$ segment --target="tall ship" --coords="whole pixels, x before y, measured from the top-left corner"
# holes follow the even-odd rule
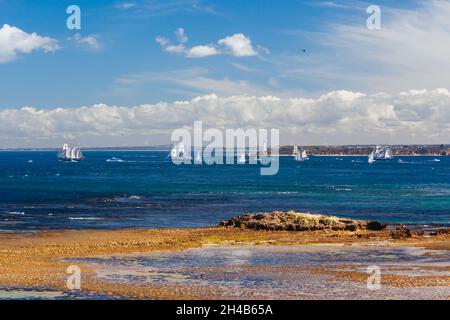
[[[391,150],[390,147],[377,145],[372,151],[368,158],[368,163],[373,163],[377,161],[389,160],[393,160],[393,155]]]
[[[84,157],[80,148],[76,147],[71,148],[68,144],[64,144],[63,147],[57,156],[60,161],[77,162],[81,162],[84,158]]]

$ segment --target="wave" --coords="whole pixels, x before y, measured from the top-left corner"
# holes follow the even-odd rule
[[[108,159],[107,158],[106,162],[127,162],[124,160],[119,158],[113,157]]]
[[[25,212],[19,211],[7,211],[6,213],[13,215],[25,215]]]
[[[410,161],[405,161],[401,159],[400,160],[399,158],[398,163],[405,164],[419,164],[424,162]]]
[[[142,200],[143,197],[142,196],[134,195],[131,195],[127,196],[118,196],[111,199],[104,200],[107,202],[133,202],[137,201]]]
[[[102,218],[92,217],[68,217],[69,220],[103,220]]]

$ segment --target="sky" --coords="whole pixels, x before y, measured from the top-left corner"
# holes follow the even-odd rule
[[[450,23],[450,0],[360,1],[281,0],[236,1],[228,0],[171,0],[82,1],[48,0],[44,1],[0,0],[0,148],[21,147],[53,147],[65,142],[86,146],[129,146],[167,144],[173,129],[190,126],[198,119],[207,127],[230,128],[280,128],[281,143],[307,144],[450,143]],[[367,8],[375,3],[381,10],[381,30],[367,28]],[[81,29],[69,30],[67,7],[77,5],[81,11]]]

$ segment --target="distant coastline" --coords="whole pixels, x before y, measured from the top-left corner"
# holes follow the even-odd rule
[[[301,148],[307,150],[309,154],[317,156],[364,156],[369,155],[374,145],[298,145]],[[390,145],[394,156],[450,156],[450,144],[439,144],[417,145]],[[169,152],[172,145],[159,145],[157,146],[137,146],[123,147],[119,146],[111,147],[83,147],[83,151],[94,152],[118,152],[122,151],[131,152]],[[60,148],[0,148],[0,152],[12,151],[15,152],[29,152],[34,151],[39,152],[52,151],[57,152]],[[293,145],[285,145],[280,147],[279,152],[280,156],[292,154]]]

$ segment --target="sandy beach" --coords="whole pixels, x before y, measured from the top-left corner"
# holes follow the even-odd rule
[[[9,290],[41,290],[66,291],[67,267],[74,264],[80,267],[82,272],[82,291],[91,294],[106,295],[113,298],[150,299],[212,299],[235,298],[267,298],[250,288],[241,291],[241,295],[231,294],[221,290],[207,281],[140,281],[136,282],[116,281],[101,276],[103,271],[89,263],[83,263],[84,259],[110,259],[116,257],[137,257],[150,254],[175,254],[208,247],[210,252],[224,246],[235,248],[285,248],[289,246],[301,250],[310,248],[323,247],[331,252],[336,248],[345,248],[347,254],[361,248],[376,248],[377,252],[406,248],[416,248],[423,251],[419,253],[423,258],[450,250],[450,236],[446,234],[431,236],[414,235],[408,239],[392,240],[388,231],[366,231],[362,232],[342,231],[310,231],[300,232],[243,230],[236,228],[212,227],[192,229],[143,229],[96,231],[92,230],[74,231],[49,231],[30,234],[0,234],[0,287]],[[227,270],[218,266],[212,266],[198,274],[202,268],[184,270],[199,279],[209,272],[218,277],[237,267],[240,276],[245,273],[277,273],[277,278],[282,274],[302,274],[310,278],[326,276],[327,280],[337,283],[366,285],[368,274],[361,268],[352,268],[352,264],[345,263],[338,265],[316,264],[298,266],[292,265],[266,266],[242,263]],[[450,293],[450,262],[444,262],[421,266],[410,263],[408,268],[402,267],[402,272],[391,272],[381,277],[381,284],[393,288],[415,288],[413,298],[421,298],[419,288],[424,287],[424,291],[440,287],[439,296],[434,298],[449,299]],[[276,297],[290,299],[315,299],[314,295],[306,290],[301,292],[282,292]],[[407,269],[416,270],[422,267],[421,274],[408,275]],[[342,297],[332,294],[322,298],[340,299]],[[391,298],[387,295],[379,297]]]

